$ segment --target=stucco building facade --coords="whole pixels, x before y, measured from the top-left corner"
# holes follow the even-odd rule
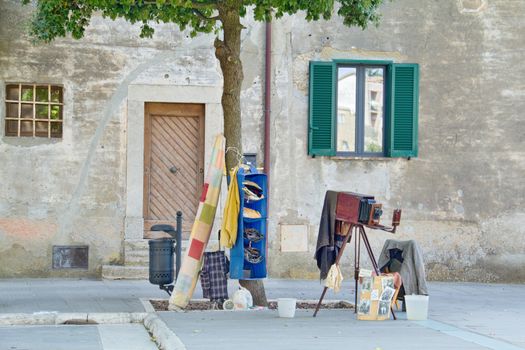
[[[525,51],[524,1],[483,0],[397,0],[383,4],[381,24],[364,31],[345,27],[338,18],[309,24],[300,14],[272,22],[271,141],[271,178],[268,264],[271,277],[317,278],[318,272],[313,257],[324,194],[329,189],[373,194],[385,206],[385,222],[393,208],[403,208],[402,224],[395,236],[377,231],[368,234],[375,252],[379,252],[386,238],[415,239],[422,248],[429,279],[498,282],[525,282],[525,189],[522,178],[525,168],[525,69],[521,62]],[[31,9],[11,0],[0,2],[0,191],[0,277],[100,276],[104,265],[123,265],[135,246],[145,248],[144,231],[148,224],[164,220],[155,210],[155,192],[164,204],[156,209],[169,216],[195,195],[215,134],[222,131],[222,75],[213,51],[213,35],[190,36],[173,25],[157,25],[153,39],[138,39],[139,26],[94,17],[82,40],[59,39],[49,44],[32,44],[26,32]],[[337,60],[419,64],[418,157],[356,156],[341,155],[312,157],[308,154],[309,122],[309,62]],[[263,124],[265,25],[245,18],[241,53],[244,66],[242,101],[244,153],[257,153],[259,164],[263,158]],[[171,192],[163,187],[145,191],[144,178],[159,162],[173,173],[188,168],[198,177],[187,179],[186,187]],[[87,264],[79,268],[60,268],[56,249],[69,246],[86,247]],[[199,106],[199,111],[187,114],[189,125],[164,127],[179,113],[163,110],[172,106]],[[21,108],[10,111],[10,104],[31,105],[34,120],[42,107],[50,121],[23,125]],[[171,139],[184,140],[167,148],[192,150],[163,162],[162,150]],[[384,137],[375,115],[362,129]],[[352,257],[349,251],[343,261],[349,277]],[[18,118],[20,122],[10,130],[7,123]],[[370,100],[384,95],[381,91],[369,94]],[[363,113],[375,113],[377,108],[371,105]],[[182,165],[170,164],[180,159],[186,159]],[[61,114],[53,120],[53,107]],[[25,96],[22,89],[35,92]],[[221,205],[216,222],[221,220]]]

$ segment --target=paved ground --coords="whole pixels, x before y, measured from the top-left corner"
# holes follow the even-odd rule
[[[478,284],[466,283],[430,283],[431,287],[430,318],[434,320],[476,333],[503,340],[525,348],[525,333],[524,329],[525,321],[525,285]]]
[[[73,349],[78,350],[157,350],[156,344],[151,340],[149,335],[142,324],[126,324],[124,325],[87,325],[77,326],[73,325],[57,326],[8,326],[0,327],[0,350],[69,350]]]
[[[333,311],[321,310],[317,318],[313,318],[310,311],[299,311],[295,319],[279,319],[276,312],[218,312],[160,313],[161,317],[190,349],[218,348],[283,349],[323,349],[329,346],[353,344],[352,349],[489,349],[506,350],[525,349],[525,333],[521,330],[525,322],[525,285],[495,285],[460,283],[430,283],[430,320],[423,322],[400,321],[370,322],[356,321],[353,313],[349,311]],[[145,312],[139,298],[167,298],[167,294],[145,281],[119,281],[23,279],[19,280],[0,280],[0,313],[30,313],[44,311],[71,312]],[[145,344],[150,342],[149,336],[140,325],[127,324],[113,327],[109,325],[87,326],[52,326],[24,327],[20,326],[0,327],[0,349],[84,349],[125,349],[148,349]],[[267,280],[265,284],[268,297],[272,299],[280,297],[296,297],[302,299],[318,299],[323,287],[316,281]],[[343,292],[336,295],[329,292],[326,299],[353,299],[352,281],[345,281]],[[130,340],[130,346],[120,341],[111,343],[112,339]],[[78,340],[78,344],[71,346],[71,336]],[[194,297],[199,298],[202,294],[198,289]],[[236,284],[232,282],[230,289],[231,294]]]
[[[139,298],[168,298],[167,293],[145,281],[61,279],[0,279],[0,313],[10,313],[48,311],[69,312],[145,312]],[[288,280],[270,279],[264,282],[268,298],[275,298],[285,296],[296,297],[300,299],[318,299],[323,286],[317,281]],[[337,294],[327,292],[327,298],[348,299],[353,298],[353,289],[350,283],[346,282],[344,290]],[[230,294],[234,291],[238,285],[236,281],[230,281],[229,286]],[[199,284],[193,298],[202,298],[202,292]]]
[[[139,298],[164,298],[168,295],[146,281],[119,281],[64,279],[0,279],[0,313],[29,313],[43,311],[72,312],[145,312]]]
[[[331,311],[321,310],[315,319],[310,311],[300,311],[295,319],[279,319],[277,312],[237,312],[159,313],[161,317],[190,349],[208,349],[214,344],[228,343],[234,348],[246,346],[246,339],[243,335],[260,332],[256,342],[249,346],[253,349],[320,349],[339,344],[350,344],[353,349],[476,349],[514,350],[525,349],[525,334],[522,330],[525,320],[525,285],[509,285],[461,283],[430,283],[430,301],[429,320],[419,322],[407,321],[405,313],[398,313],[399,321],[372,322],[356,321],[354,313],[347,311]],[[322,289],[317,281],[289,281],[270,280],[265,284],[270,298],[285,297],[295,297],[307,299],[317,299]],[[327,298],[353,299],[352,283],[346,281],[344,291],[338,294],[328,293]]]
[[[372,322],[356,321],[353,312],[339,310],[320,313],[316,318],[312,318],[312,312],[300,310],[294,319],[283,319],[278,317],[278,313],[274,311],[236,312],[196,312],[181,314],[166,312],[161,313],[161,317],[171,329],[177,330],[177,334],[188,348],[193,350],[212,349],[217,344],[226,345],[220,348],[261,350],[270,349],[275,350],[294,349],[311,350],[344,348],[351,349],[367,349],[374,350],[379,348],[385,350],[428,349],[445,349],[464,350],[487,349],[474,343],[441,333],[409,321],[383,322]]]

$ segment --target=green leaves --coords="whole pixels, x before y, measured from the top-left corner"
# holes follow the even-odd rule
[[[383,0],[339,0],[341,6],[338,11],[338,15],[343,18],[343,23],[348,26],[358,26],[365,30],[369,22],[377,25],[379,22],[380,16],[377,11]]]
[[[48,42],[58,37],[63,37],[70,33],[75,40],[81,38],[94,13],[99,12],[105,17],[113,19],[122,18],[132,23],[142,22],[140,37],[151,37],[155,31],[151,23],[177,23],[181,29],[190,28],[193,36],[200,32],[208,33],[218,28],[217,18],[213,18],[215,6],[215,1],[194,0],[83,0],[72,1],[64,0],[38,0],[32,22],[31,31],[32,36],[41,41]],[[30,0],[23,0],[23,4],[29,4]]]
[[[176,23],[182,29],[191,28],[191,35],[194,36],[201,32],[208,33],[213,31],[218,32],[222,27],[222,18],[218,17],[216,9],[220,2],[238,4],[238,12],[240,17],[244,17],[249,7],[253,8],[254,18],[259,21],[269,21],[273,16],[279,18],[286,14],[290,15],[302,12],[307,20],[316,21],[322,18],[329,19],[334,12],[335,0],[156,0],[38,0],[32,23],[31,34],[37,39],[48,42],[56,38],[71,34],[73,38],[79,39],[83,36],[93,14],[98,11],[105,17],[113,19],[122,18],[132,23],[142,22],[140,37],[151,37],[155,31],[151,23]],[[338,0],[339,6],[337,14],[342,17],[345,25],[366,28],[369,22],[378,23],[380,16],[377,11],[384,0]],[[29,4],[31,0],[22,0],[23,4]]]

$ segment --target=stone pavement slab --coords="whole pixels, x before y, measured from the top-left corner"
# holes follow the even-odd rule
[[[157,350],[157,346],[154,344],[144,326],[140,324],[126,324],[124,325],[80,325],[44,326],[6,326],[0,327],[0,350],[13,350],[17,349],[30,350],[69,350],[73,349],[78,350]]]
[[[30,313],[43,311],[76,312],[145,312],[139,298],[168,298],[167,293],[146,281],[71,279],[0,279],[0,313]],[[267,279],[265,283],[268,298],[274,299],[280,297],[295,297],[301,299],[318,299],[323,287],[319,281],[300,280]],[[335,295],[331,290],[327,294],[326,299],[345,299],[350,300],[353,296],[353,289],[351,281],[344,281],[343,290]],[[238,285],[237,281],[229,280],[229,294],[234,292]],[[198,283],[193,298],[202,298],[202,291]]]
[[[525,285],[513,284],[446,283],[440,282],[431,282],[429,317],[434,320],[476,333],[484,335],[511,343],[525,349],[525,333],[522,328],[525,323]]]
[[[164,321],[179,337],[189,350],[220,348],[260,350],[298,349],[309,350],[345,348],[359,350],[399,350],[420,349],[436,350],[445,349],[470,350],[487,349],[486,347],[425,327],[413,322],[401,320],[397,321],[357,321],[353,312],[348,310],[321,310],[316,319],[312,317],[313,311],[298,310],[294,319],[279,318],[276,311],[227,312],[221,311],[192,312],[184,313],[162,312],[158,314]]]
[[[104,350],[159,350],[142,324],[124,324],[122,325],[98,325],[98,329]]]
[[[80,350],[103,350],[101,340],[96,326],[8,326],[6,327],[0,327],[0,350],[22,349],[27,350],[69,350],[73,349]]]
[[[71,279],[0,279],[0,313],[29,313],[45,311],[70,312],[144,312],[144,308],[139,298],[166,298],[167,294],[147,281],[118,281]]]
[[[482,339],[488,337],[503,344],[525,348],[525,333],[521,329],[525,321],[525,285],[510,285],[494,284],[430,282],[429,286],[430,300],[429,318],[434,322],[421,326],[437,332],[446,333],[443,329],[449,326],[456,327],[448,333],[462,339]],[[104,312],[108,313],[125,312],[145,312],[141,299],[167,299],[168,295],[147,281],[117,281],[73,279],[0,279],[0,314],[31,313],[46,311],[55,311],[61,313],[85,312],[89,313]],[[323,286],[317,281],[269,279],[264,281],[268,298],[273,299],[280,297],[295,297],[299,299],[319,299]],[[326,299],[341,299],[353,301],[353,281],[348,278],[343,282],[342,292],[336,294],[329,290]],[[237,281],[229,281],[229,291],[231,296],[237,285]],[[193,298],[202,298],[202,293],[199,284]]]

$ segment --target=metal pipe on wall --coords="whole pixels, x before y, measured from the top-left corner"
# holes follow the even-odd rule
[[[264,109],[264,172],[267,176],[267,198],[266,202],[267,208],[266,208],[269,215],[270,191],[270,128],[271,106],[271,42],[272,38],[271,25],[271,21],[266,21],[265,48],[265,86]],[[268,239],[267,239],[265,248],[266,252],[266,256],[268,256]]]
[[[266,22],[265,55],[265,86],[264,109],[264,171],[267,176],[267,198],[269,198],[270,188],[270,130],[271,108],[271,43],[272,37],[271,26],[271,22]],[[269,205],[269,199],[267,199],[267,205]]]

